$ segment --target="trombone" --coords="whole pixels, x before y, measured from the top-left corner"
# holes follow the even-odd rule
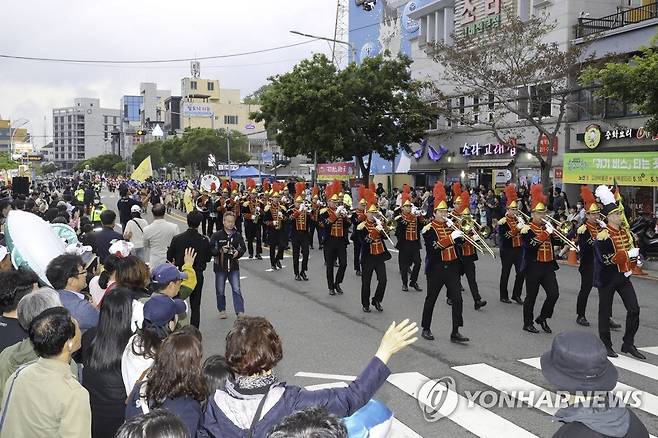
[[[375,219],[379,226],[380,225],[381,225],[383,230],[381,231],[394,248],[395,246],[389,235],[385,230],[388,226],[388,221],[382,213],[378,210],[375,212],[373,212]]]
[[[453,229],[459,229],[464,233],[463,238],[481,252],[485,253],[484,248],[495,260],[495,255],[493,251],[489,245],[485,242],[482,236],[478,231],[477,228],[471,225],[480,225],[472,220],[468,221],[455,215],[451,212],[447,213],[453,221],[457,221],[460,223],[460,227],[458,228],[453,224]],[[468,236],[468,231],[472,231],[477,235],[479,239],[479,243],[474,239]],[[482,245],[478,244],[481,243]]]
[[[569,225],[565,222],[561,222],[549,215],[541,220],[546,224],[551,224],[554,228],[554,232],[557,237],[564,243],[570,246],[570,248],[579,251],[578,246],[567,237],[564,228],[565,225]]]

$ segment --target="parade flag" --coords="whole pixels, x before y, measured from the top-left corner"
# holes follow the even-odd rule
[[[146,181],[146,179],[153,176],[153,173],[150,154],[142,161],[134,171],[131,176],[132,179],[142,182]]]

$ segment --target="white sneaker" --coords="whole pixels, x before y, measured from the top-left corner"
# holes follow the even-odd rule
[[[227,316],[226,311],[219,311],[219,315],[220,319],[227,319]]]

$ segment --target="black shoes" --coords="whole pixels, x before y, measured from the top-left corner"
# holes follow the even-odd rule
[[[446,301],[447,305],[452,306],[452,299],[448,298],[447,299]]]
[[[546,320],[538,318],[534,321],[540,325],[544,332],[549,333],[549,334],[553,332],[552,331],[550,327],[548,325],[546,321]]]
[[[342,295],[343,294],[343,290],[341,288],[339,284],[336,284],[335,286],[335,290],[338,294]]]
[[[482,300],[480,299],[474,303],[474,306],[475,310],[478,310],[483,307],[486,306],[487,302],[486,300]]]
[[[419,285],[415,282],[410,285],[415,291],[419,291],[419,292],[423,290],[423,289],[419,287]]]
[[[309,281],[309,279],[305,272],[301,272],[300,277],[305,281]]]
[[[355,272],[356,276],[362,276],[362,274],[360,270],[356,270]]]
[[[273,271],[275,271],[279,269],[277,265],[278,264],[274,264],[271,266]]]
[[[503,303],[510,304],[513,302],[508,298],[501,298],[500,301]]]
[[[336,291],[333,289],[329,289],[329,295],[334,296],[336,295]]]
[[[606,347],[607,352],[607,356],[610,357],[614,358],[618,357],[618,354],[614,351],[612,347]]]
[[[451,342],[456,343],[462,344],[466,343],[470,341],[470,339],[460,334],[459,332],[454,332],[456,333],[451,334],[450,339]]]
[[[374,300],[372,300],[372,304],[378,312],[383,312],[383,308],[380,303]]]
[[[277,259],[276,264],[278,268],[279,269],[283,269],[282,265],[280,260],[278,260]]]
[[[533,325],[535,324],[530,324],[523,327],[523,330],[532,333],[539,333],[539,330]]]
[[[517,304],[522,305],[524,304],[524,300],[519,297],[512,297],[512,301],[516,302]]]
[[[255,257],[256,259],[261,260],[262,260],[262,256],[259,254],[258,253]]]
[[[579,315],[576,320],[577,324],[578,324],[582,326],[589,327],[590,325],[589,321],[587,320],[585,316],[581,315]]]
[[[610,317],[609,326],[612,329],[620,329],[622,325],[616,322],[611,318]]]
[[[401,290],[404,292],[410,291],[409,290],[409,288],[405,285],[403,285]]]
[[[362,308],[363,312],[367,313],[371,313],[371,309],[368,307],[363,306],[365,307]]]
[[[427,340],[433,341],[435,338],[432,333],[430,329],[423,329],[421,335],[421,337]]]
[[[253,259],[253,254],[250,254],[249,257],[249,259]]]
[[[295,280],[298,281],[302,281],[302,279],[300,275],[298,274],[296,275],[295,276]]]
[[[638,350],[636,346],[623,344],[621,348],[621,352],[629,354],[638,359],[642,360],[646,360],[646,357]]]

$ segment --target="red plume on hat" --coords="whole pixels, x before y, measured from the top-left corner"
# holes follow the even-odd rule
[[[455,213],[459,215],[460,215],[465,212],[463,211],[469,209],[470,201],[470,196],[468,191],[465,191],[461,192],[459,197],[460,201],[457,207],[455,207]]]
[[[262,184],[263,190],[264,191],[268,193],[271,187],[269,180],[264,180]]]
[[[533,184],[530,191],[531,203],[531,211],[545,211],[546,209],[547,199],[543,192],[543,188],[542,184]]]
[[[454,182],[451,187],[452,188],[453,200],[460,198],[462,191],[462,187],[460,182]]]
[[[376,210],[377,206],[376,193],[372,190],[368,189],[364,189],[364,191],[363,195],[365,200],[366,200],[367,208],[369,210],[374,207]]]
[[[319,192],[319,188],[318,188],[317,184],[314,184],[312,188],[312,196],[318,196]]]
[[[332,193],[335,194],[339,194],[342,190],[342,185],[340,181],[338,180],[333,180],[332,185]]]
[[[281,192],[283,184],[279,182],[273,182],[272,187],[273,193],[279,194],[279,192]]]
[[[601,211],[596,201],[596,199],[588,185],[582,185],[581,188],[581,197],[584,203],[586,212],[596,212]]]
[[[238,184],[236,181],[232,180],[231,183],[231,190],[233,191],[237,191],[239,185]]]
[[[227,180],[223,180],[222,182],[221,180],[221,187],[223,191],[225,189],[228,190],[228,185],[229,185]]]
[[[210,186],[210,190],[213,194],[216,191],[217,187],[215,182],[211,182]]]
[[[370,190],[374,193],[376,193],[376,187],[374,182],[370,182],[369,187]]]
[[[437,181],[433,189],[434,205],[434,209],[440,208],[443,209],[447,209],[446,193],[444,185],[442,181]]]
[[[254,179],[252,178],[247,178],[246,181],[246,187],[250,190],[255,189],[256,187],[256,183]]]
[[[406,205],[404,204],[408,201],[410,201],[410,187],[406,184],[404,184],[402,189],[401,200],[401,205]]]
[[[306,183],[302,182],[299,182],[295,183],[295,192],[296,196],[302,196],[306,187]]]
[[[512,184],[508,184],[507,186],[506,184],[504,191],[506,200],[506,204],[508,208],[514,208],[518,207],[516,202],[518,198],[517,195],[516,187]]]
[[[365,190],[367,190],[365,186],[366,185],[360,184],[357,191],[358,201],[359,203],[363,198],[365,201],[364,194]]]

